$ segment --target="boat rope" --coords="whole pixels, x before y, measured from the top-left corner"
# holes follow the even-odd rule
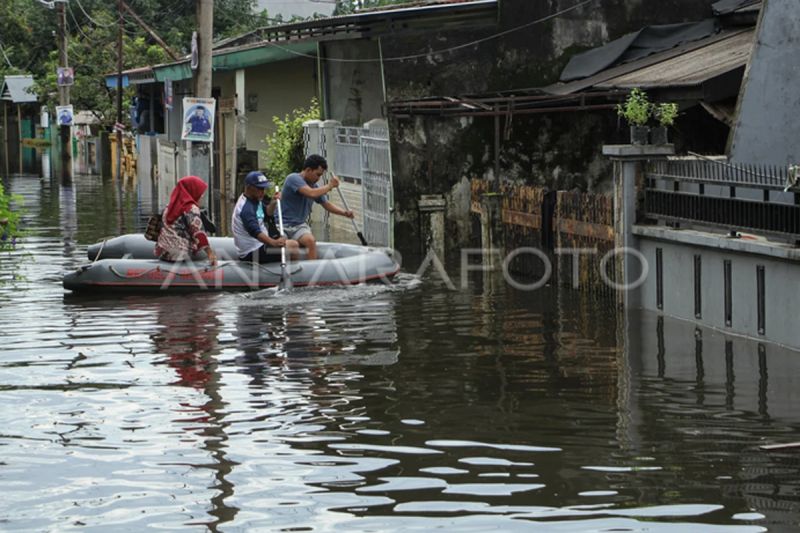
[[[91,262],[93,263],[97,262],[101,257],[102,256],[102,252],[107,241],[107,238],[103,238],[100,248],[97,253],[93,261]]]

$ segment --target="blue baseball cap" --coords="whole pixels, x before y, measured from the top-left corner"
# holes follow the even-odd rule
[[[256,187],[262,189],[266,189],[272,187],[272,183],[268,179],[262,172],[258,171],[252,171],[246,175],[245,180],[245,184]]]

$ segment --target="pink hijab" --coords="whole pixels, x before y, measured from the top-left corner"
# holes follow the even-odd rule
[[[192,205],[198,205],[201,198],[209,186],[200,178],[196,176],[186,176],[179,180],[171,194],[167,209],[165,222],[170,225],[179,217],[190,210]]]

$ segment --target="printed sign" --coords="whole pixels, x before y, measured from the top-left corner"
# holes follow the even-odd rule
[[[56,106],[56,110],[57,124],[60,126],[69,126],[73,125],[73,118],[74,116],[72,104],[67,106]]]
[[[185,97],[183,100],[183,117],[182,140],[187,141],[213,142],[215,110],[216,100],[212,98],[201,98]]]
[[[219,100],[220,112],[222,114],[234,112],[235,108],[235,102],[236,104],[235,98],[224,98]]]
[[[164,103],[166,110],[173,110],[173,90],[172,81],[168,79],[164,79]]]
[[[74,83],[74,71],[72,67],[57,67],[57,86],[72,86]]]

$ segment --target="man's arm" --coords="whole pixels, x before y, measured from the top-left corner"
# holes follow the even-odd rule
[[[307,185],[302,186],[298,189],[298,193],[308,198],[316,200],[327,194],[331,192],[333,188],[330,183],[317,188],[313,188]]]
[[[355,214],[351,211],[342,209],[329,201],[321,204],[324,209],[330,213],[342,216],[353,219]]]
[[[308,198],[316,200],[329,193],[335,188],[339,186],[339,180],[333,176],[327,184],[317,188],[313,188],[307,185],[305,185],[297,189],[298,193]]]
[[[265,207],[265,211],[268,217],[273,217],[277,206],[277,199],[280,198],[280,193],[276,193],[270,200],[268,204]]]
[[[255,209],[251,204],[247,204],[243,208],[240,215],[242,219],[243,225],[250,236],[267,245],[275,247],[280,247],[285,245],[285,238],[273,239],[267,233],[261,230],[261,225],[258,220]]]

